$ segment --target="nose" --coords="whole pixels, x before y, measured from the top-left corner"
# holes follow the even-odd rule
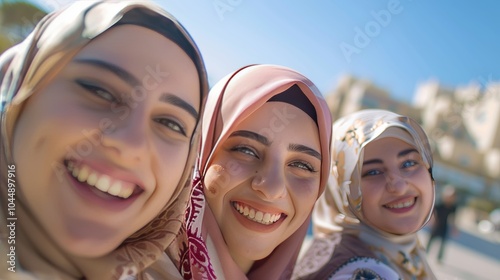
[[[283,170],[275,166],[274,168],[266,168],[266,165],[265,165],[257,171],[252,181],[252,189],[259,193],[260,196],[265,200],[272,201],[284,197],[286,194],[286,182],[284,172]]]
[[[395,171],[392,171],[384,173],[386,181],[386,189],[390,192],[396,193],[398,192],[402,192],[407,184],[406,177],[398,171],[394,172]]]
[[[124,120],[115,120],[108,127],[109,129],[104,130],[102,134],[101,141],[103,146],[111,150],[122,160],[140,161],[146,153],[147,145],[147,123],[144,121],[145,119],[140,112],[135,112],[132,110],[130,114]]]

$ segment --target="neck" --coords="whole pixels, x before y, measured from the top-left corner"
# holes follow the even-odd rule
[[[230,252],[230,254],[233,259],[240,269],[247,275],[251,268],[254,263],[255,262],[244,257],[239,255],[233,254],[233,252]]]
[[[21,196],[21,192],[17,191],[16,196],[15,214],[16,220],[7,220],[4,212],[7,208],[3,207],[0,211],[1,220],[0,224],[3,224],[0,233],[4,236],[10,236],[6,224],[14,222],[15,226],[15,241],[9,243],[8,238],[0,247],[4,246],[9,249],[13,248],[16,256],[16,271],[22,271],[37,277],[49,277],[46,279],[53,279],[57,277],[62,280],[89,279],[107,279],[112,277],[110,268],[105,265],[109,265],[110,255],[98,258],[83,258],[70,255],[62,250],[47,234],[37,222],[35,217],[30,213],[22,202]],[[4,205],[7,200],[7,189],[5,185],[6,179],[1,176],[0,180],[0,205]]]

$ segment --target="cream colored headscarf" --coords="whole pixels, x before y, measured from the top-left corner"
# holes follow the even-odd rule
[[[207,107],[202,120],[202,141],[190,207],[187,216],[187,241],[181,257],[183,272],[186,278],[205,279],[289,279],[308,227],[310,221],[309,217],[297,231],[274,250],[271,255],[264,259],[255,263],[246,276],[232,259],[213,215],[204,197],[203,177],[208,168],[214,153],[225,141],[239,124],[263,105],[272,97],[288,89],[293,85],[297,85],[310,102],[316,111],[322,159],[321,164],[320,195],[323,191],[328,178],[330,162],[331,116],[324,98],[312,82],[301,74],[291,69],[274,65],[252,65],[240,69],[224,78],[216,84],[210,92],[207,102]],[[214,242],[214,247],[207,246],[205,242],[209,239]]]
[[[188,33],[174,17],[153,3],[146,1],[77,1],[69,6],[46,16],[23,42],[5,52],[0,58],[1,133],[2,137],[1,154],[1,186],[0,191],[2,210],[6,211],[7,191],[7,165],[13,163],[11,155],[12,133],[25,101],[45,87],[80,50],[84,46],[107,30],[118,24],[133,24],[151,29],[165,36],[180,46],[194,62],[198,72],[200,83],[200,115],[208,90],[207,76],[203,61],[196,45]],[[198,127],[191,139],[191,149],[181,178],[172,196],[161,212],[148,224],[126,240],[115,250],[109,254],[98,259],[77,260],[61,251],[39,225],[23,202],[22,196],[18,190],[16,198],[16,210],[18,215],[16,243],[19,270],[23,267],[30,267],[27,272],[43,271],[49,279],[57,279],[52,273],[57,273],[62,280],[75,278],[64,274],[66,267],[57,267],[50,258],[42,265],[30,259],[30,252],[22,252],[22,242],[53,244],[53,253],[66,260],[66,264],[82,274],[76,278],[87,279],[123,279],[128,275],[137,275],[140,279],[148,277],[141,272],[161,257],[165,257],[164,251],[168,245],[172,243],[182,224],[191,186],[191,179],[199,138]],[[4,217],[0,222],[2,258],[0,278],[4,279],[12,275],[7,272],[4,262],[7,233],[5,213],[1,213]],[[156,272],[158,277],[162,272]],[[45,252],[38,252],[43,256]]]
[[[425,251],[419,243],[416,232],[403,235],[397,235],[385,232],[369,224],[363,216],[361,206],[363,196],[360,183],[362,165],[357,163],[363,162],[363,150],[370,142],[383,137],[396,137],[414,146],[420,154],[432,177],[432,170],[433,162],[428,137],[420,125],[410,118],[387,111],[374,109],[360,111],[344,117],[336,121],[333,126],[332,155],[332,173],[328,183],[328,187],[318,201],[313,212],[313,225],[314,239],[313,244],[301,260],[294,273],[295,278],[304,279],[322,279],[333,273],[332,269],[337,268],[353,257],[373,257],[379,259],[397,272],[404,279],[434,279],[435,277],[427,264]],[[434,203],[434,185],[433,190],[433,201],[424,222],[419,229],[427,223],[431,216]],[[341,249],[343,257],[335,259],[332,254]],[[342,246],[338,244],[344,238]]]

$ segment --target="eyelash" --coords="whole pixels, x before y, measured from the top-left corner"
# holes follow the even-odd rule
[[[378,169],[372,169],[367,171],[362,174],[362,177],[369,176],[374,176],[383,174],[383,172]],[[418,161],[412,160],[406,160],[402,163],[401,168],[410,168],[418,165]],[[409,166],[404,166],[409,163],[411,163],[411,165]],[[378,174],[373,174],[376,173]]]
[[[237,146],[233,148],[230,150],[238,152],[255,157],[255,158],[260,159],[260,158],[255,150],[251,148],[246,146]],[[306,170],[313,173],[317,172],[312,165],[306,162],[302,161],[294,161],[289,164],[290,166],[295,167]]]
[[[154,121],[160,124],[173,131],[181,134],[185,136],[187,136],[186,132],[183,126],[178,122],[168,118],[155,118]],[[176,128],[172,127],[175,126]]]
[[[109,102],[114,102],[119,103],[119,100],[112,94],[108,91],[103,88],[82,80],[76,80],[76,83],[92,94],[99,98],[100,98]],[[187,136],[185,129],[180,123],[174,120],[167,118],[155,118],[154,121],[160,124],[173,131],[181,134]]]
[[[238,152],[255,157],[255,158],[260,159],[260,158],[255,150],[249,147],[240,145],[238,146],[236,146],[230,149],[232,151]]]
[[[289,165],[293,166],[306,170],[312,173],[314,173],[318,172],[318,171],[314,169],[314,167],[310,164],[306,162],[300,161],[297,161],[293,162]]]
[[[97,97],[107,101],[110,102],[116,102],[118,103],[119,101],[115,96],[108,91],[100,87],[85,81],[80,80],[76,80],[76,83]]]

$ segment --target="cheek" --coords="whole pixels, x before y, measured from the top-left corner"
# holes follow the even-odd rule
[[[171,188],[175,188],[179,183],[180,178],[184,172],[185,168],[190,168],[192,166],[186,167],[187,159],[189,151],[189,144],[187,143],[180,145],[169,145],[163,142],[159,141],[157,144],[157,148],[150,152],[150,162],[152,162],[153,166],[157,166],[155,171],[156,173],[157,179],[163,183],[162,185],[167,185]],[[153,163],[158,161],[157,165]]]
[[[372,217],[378,207],[375,206],[372,199],[363,199],[361,203],[361,211],[362,217],[363,217],[370,221],[373,220]],[[363,196],[366,197],[372,197],[370,196]]]
[[[319,179],[317,180],[308,181],[302,180],[297,180],[290,184],[288,191],[293,200],[297,211],[302,208],[304,214],[309,214],[313,207],[318,197],[319,191]]]
[[[232,185],[231,183],[232,179],[232,175],[227,165],[223,165],[215,163],[208,168],[204,178],[205,196],[211,201],[217,198],[222,196],[230,190]]]
[[[378,193],[385,191],[385,184],[383,185],[376,183],[364,181],[362,181],[361,184],[361,193],[362,197],[366,198],[369,197],[373,199],[369,199],[372,201],[377,197],[380,195]],[[365,203],[364,199],[363,201],[363,205]]]
[[[372,184],[364,182],[361,188],[362,193],[361,200],[361,211],[364,217],[370,217],[374,210],[378,209],[378,202],[383,194],[381,193],[386,190],[382,185],[382,187],[377,184]]]
[[[433,198],[434,200],[434,186],[430,177],[430,176],[426,170],[425,173],[420,175],[420,179],[417,183],[418,188],[419,188],[422,195],[423,196],[425,205],[430,208],[432,204]]]

